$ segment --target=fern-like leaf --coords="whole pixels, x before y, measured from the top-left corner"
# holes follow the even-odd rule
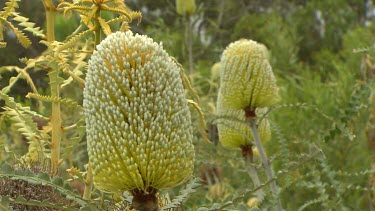
[[[130,14],[131,18],[133,19],[137,18],[138,20],[138,24],[141,22],[142,18],[141,12],[137,11],[131,11]]]
[[[13,25],[13,24],[4,18],[2,17],[0,17],[0,21],[4,23],[9,27],[11,28],[11,29],[15,34],[18,40],[21,44],[23,46],[26,48],[30,46],[31,45],[31,41],[29,39],[24,33],[14,26]]]
[[[130,14],[126,11],[124,9],[118,8],[109,7],[108,5],[102,4],[101,5],[101,9],[106,11],[115,12],[113,13],[118,13],[126,17],[127,18],[127,22],[131,22],[132,20],[132,18]]]
[[[202,180],[198,178],[194,178],[189,184],[187,184],[186,188],[181,191],[180,192],[180,193],[176,198],[172,200],[172,202],[168,204],[161,208],[163,210],[172,209],[170,208],[175,208],[179,207],[182,203],[189,195],[190,194],[195,192],[197,188],[201,186],[201,184]]]
[[[40,29],[40,27],[35,27],[35,23],[29,22],[29,18],[24,17],[15,12],[14,12],[11,14],[15,17],[12,19],[18,22],[19,22],[20,27],[21,26],[25,28],[23,29],[32,33],[36,36],[41,37],[39,38],[45,39],[46,36],[45,35],[43,31],[43,30]]]
[[[309,200],[303,204],[303,205],[299,207],[298,211],[302,211],[310,206],[314,204],[321,203],[327,200],[327,198],[325,197],[320,197],[315,199]]]
[[[90,10],[90,11],[85,14],[81,14],[87,16],[88,19],[87,22],[85,22],[87,25],[89,25],[87,24],[91,21],[89,20],[94,20],[96,17],[97,12],[99,9],[99,7],[94,7],[94,8]]]
[[[129,30],[130,28],[129,24],[127,23],[129,22],[124,21],[121,25],[119,31],[125,32]]]
[[[78,105],[78,103],[72,100],[65,98],[56,97],[41,95],[33,93],[29,93],[25,96],[28,98],[32,98],[40,100],[46,102],[59,102],[66,105],[67,106],[69,106],[77,108],[82,109],[82,106]]]
[[[21,134],[25,136],[26,139],[30,141],[34,141],[39,138],[40,134],[40,130],[39,132],[38,129],[37,124],[33,121],[32,117],[24,113],[8,107],[4,107],[5,112],[2,114],[9,116],[13,123],[13,124]]]
[[[13,109],[17,109],[17,110],[34,117],[36,117],[47,120],[49,118],[44,117],[44,116],[39,114],[34,111],[31,110],[30,107],[24,107],[20,104],[15,102],[14,98],[7,95],[1,92],[0,93],[0,99],[1,99],[5,101],[5,105]]]
[[[112,33],[110,26],[107,24],[105,20],[99,17],[98,20],[101,27],[106,36],[107,36]]]
[[[11,0],[5,3],[6,7],[4,7],[4,11],[2,12],[0,12],[0,16],[5,17],[3,18],[7,18],[11,13],[15,11],[15,8],[19,8],[19,6],[17,2],[21,1],[19,0]]]
[[[80,41],[80,39],[81,39],[86,36],[93,31],[89,30],[85,30],[87,31],[84,31],[72,37],[68,40],[63,43],[63,44],[58,47],[57,51],[60,52],[65,49],[67,49],[74,46],[76,43]]]
[[[91,9],[90,7],[82,5],[76,5],[70,4],[65,2],[65,4],[61,6],[67,5],[65,9],[64,7],[64,14],[66,17],[70,17],[71,13],[71,10],[75,10],[79,13],[82,13],[80,14],[87,12],[85,11],[90,11]],[[60,8],[60,5],[59,6]]]
[[[173,57],[170,58],[176,63],[176,64],[180,69],[180,76],[182,80],[184,88],[188,90],[190,94],[194,97],[196,102],[199,104],[199,97],[196,91],[192,86],[187,76],[184,72],[183,66]]]
[[[115,23],[124,22],[128,19],[127,18],[123,16],[119,16],[119,17],[114,18],[107,21],[107,24],[111,24]]]
[[[193,106],[194,109],[198,112],[199,116],[199,128],[198,128],[204,140],[208,143],[210,142],[209,138],[208,137],[207,131],[207,127],[203,111],[201,109],[197,103],[192,100],[188,100],[188,104]]]

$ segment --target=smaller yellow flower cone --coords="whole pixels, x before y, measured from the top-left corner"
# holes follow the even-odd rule
[[[195,0],[176,0],[176,9],[178,14],[181,15],[190,15],[194,13],[196,9],[196,5]]]
[[[271,67],[268,61],[268,52],[265,46],[254,41],[243,39],[230,44],[223,53],[221,63],[220,82],[221,86],[219,91],[223,97],[218,102],[218,104],[223,104],[222,107],[229,107],[235,109],[242,109],[249,108],[254,109],[258,107],[265,107],[270,106],[276,103],[280,100],[276,80]]]
[[[218,124],[219,139],[221,144],[225,147],[234,148],[240,148],[244,146],[248,146],[252,145],[251,141],[253,140],[253,136],[249,127],[245,121],[245,110],[231,109],[232,108],[218,106],[217,111],[218,115],[222,118]],[[258,129],[260,137],[263,143],[269,141],[271,137],[270,125],[267,119],[263,118],[258,124]],[[260,118],[267,109],[257,109],[257,113]],[[248,137],[248,141],[245,137]]]

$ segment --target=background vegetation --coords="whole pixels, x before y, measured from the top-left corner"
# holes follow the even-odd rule
[[[320,1],[291,0],[287,1],[241,0],[230,1],[222,0],[196,0],[197,10],[189,16],[177,15],[175,1],[127,0],[126,4],[133,10],[142,12],[142,23],[132,22],[131,29],[135,32],[145,34],[162,43],[167,52],[178,60],[184,67],[200,97],[200,105],[206,116],[211,143],[204,142],[198,132],[194,141],[197,156],[194,176],[204,180],[203,184],[183,202],[185,210],[196,210],[201,207],[219,207],[237,198],[233,206],[229,203],[226,209],[247,210],[244,206],[250,206],[250,195],[240,196],[248,191],[252,184],[244,166],[240,151],[223,148],[218,141],[215,123],[215,106],[218,83],[218,69],[213,67],[228,44],[242,38],[251,39],[266,45],[270,52],[270,61],[279,84],[282,103],[269,111],[273,139],[265,144],[275,170],[280,191],[280,199],[285,210],[372,210],[375,203],[375,179],[373,167],[375,160],[375,121],[374,58],[375,8],[371,1],[332,0]],[[0,163],[8,162],[14,163],[14,156],[19,158],[28,152],[28,142],[18,131],[11,118],[0,117],[0,143],[1,147]],[[15,65],[22,67],[26,65],[18,60],[24,57],[33,58],[40,55],[46,48],[30,33],[32,45],[26,49],[21,46],[9,28],[4,28],[4,38],[8,47],[0,49],[0,66]],[[62,148],[67,150],[63,156],[65,169],[75,167],[82,172],[87,161],[85,138],[79,131],[66,137],[80,136],[79,142],[66,141]],[[20,1],[17,11],[42,28],[46,27],[42,1]],[[55,29],[56,40],[62,41],[80,25],[80,18],[76,14],[67,19],[61,12],[56,17]],[[40,105],[34,99],[24,98],[31,90],[24,79],[20,79],[8,94],[24,105],[37,110]],[[47,73],[34,68],[28,70],[40,94],[50,94]],[[77,83],[66,87],[62,92],[63,97],[82,103],[82,90]],[[16,76],[17,72],[0,69],[0,89],[8,86],[10,78]],[[65,126],[80,120],[68,107],[61,107]],[[272,199],[268,199],[258,206],[265,209],[273,204]],[[50,105],[45,103],[45,110],[39,111],[46,116],[50,115]],[[167,191],[172,199],[182,187]],[[72,186],[82,189],[82,183],[72,181]],[[61,171],[62,178],[69,178],[68,172]],[[110,13],[102,14],[109,19],[115,17]],[[34,119],[41,126],[45,125],[42,120]],[[4,8],[4,1],[0,1],[0,8]],[[195,131],[200,126],[196,122]],[[189,48],[192,56],[189,61]],[[83,38],[80,45],[85,44]]]

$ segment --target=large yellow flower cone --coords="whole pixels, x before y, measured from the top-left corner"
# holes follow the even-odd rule
[[[84,94],[84,106],[86,118],[89,159],[92,166],[95,186],[100,190],[112,192],[121,192],[126,190],[141,191],[169,188],[185,182],[192,175],[194,160],[194,149],[192,143],[192,134],[190,114],[185,97],[179,69],[164,50],[162,46],[146,36],[134,35],[130,32],[118,32],[110,35],[98,45],[89,62],[89,67],[86,79]]]

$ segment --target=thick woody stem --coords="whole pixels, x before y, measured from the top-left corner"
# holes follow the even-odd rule
[[[133,195],[132,205],[132,209],[135,209],[141,211],[159,211],[159,207],[158,200],[156,196],[157,190],[152,188],[148,188],[150,189],[146,192],[142,190],[136,189],[131,191],[131,192]]]

